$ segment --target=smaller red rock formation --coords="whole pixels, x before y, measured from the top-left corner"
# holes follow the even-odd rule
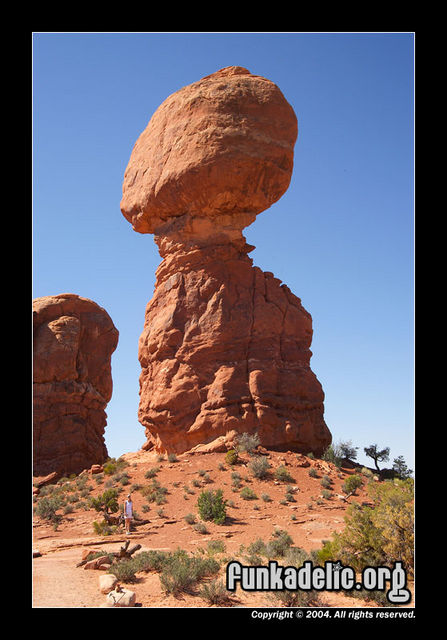
[[[112,395],[111,356],[118,343],[118,332],[106,311],[91,300],[72,294],[63,294],[38,298],[33,301],[33,476],[39,476],[55,472],[66,474],[77,473],[93,464],[100,464],[106,460],[108,455],[103,436],[106,423],[105,408]]]

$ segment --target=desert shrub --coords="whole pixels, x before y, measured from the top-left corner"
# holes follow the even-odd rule
[[[168,461],[172,463],[178,461],[178,459],[175,453],[169,453],[168,456]]]
[[[324,475],[322,479],[321,480],[321,486],[326,489],[328,489],[330,488],[332,484],[332,480],[331,479],[328,475]]]
[[[133,567],[135,573],[140,572],[161,571],[167,558],[168,552],[158,551],[154,550],[145,551],[135,554],[132,558]]]
[[[340,468],[342,464],[343,458],[339,449],[337,445],[332,445],[332,444],[327,447],[322,456],[322,459],[333,464],[337,467]]]
[[[314,590],[305,591],[299,590],[294,590],[292,591],[286,590],[280,591],[272,591],[268,596],[269,600],[278,606],[291,607],[298,607],[321,606],[321,601],[319,592]]]
[[[329,500],[332,496],[332,491],[331,491],[327,489],[323,489],[322,492],[322,497],[327,500]]]
[[[249,487],[245,487],[241,490],[240,494],[241,498],[245,500],[254,500],[258,499],[258,498],[254,491]]]
[[[199,596],[206,600],[209,604],[220,605],[226,604],[231,599],[231,595],[227,590],[225,585],[223,581],[215,579],[208,583],[204,584],[199,592]]]
[[[256,478],[260,479],[264,479],[268,477],[270,468],[270,465],[266,457],[258,456],[253,458],[250,462],[249,467],[252,473]]]
[[[136,581],[136,575],[135,575],[138,570],[138,565],[133,558],[128,559],[123,559],[115,563],[108,569],[108,573],[115,575],[118,581],[126,583],[132,583]]]
[[[203,578],[217,573],[220,567],[219,563],[212,558],[200,558],[196,556],[189,556],[186,551],[179,549],[167,555],[163,563],[162,570],[160,577],[160,582],[164,590],[168,593],[176,595],[185,591],[190,591],[192,586]]]
[[[309,470],[308,475],[313,478],[317,478],[318,476],[318,474],[317,470],[313,467]]]
[[[375,602],[378,606],[383,607],[395,607],[400,605],[391,603],[387,598],[386,590],[378,591],[380,590],[372,590],[362,589],[358,590],[354,588],[349,594],[350,597],[358,598],[363,600],[367,602]]]
[[[363,480],[360,475],[355,474],[348,477],[345,481],[342,486],[343,491],[347,493],[354,493],[363,484]]]
[[[193,525],[193,529],[199,533],[203,535],[206,535],[208,532],[208,530],[205,524],[201,522],[200,522]]]
[[[133,556],[133,560],[135,572],[143,571],[145,572],[154,571],[159,572],[162,570],[164,565],[167,560],[169,553],[153,550],[141,552]]]
[[[90,507],[94,508],[98,512],[112,513],[116,513],[119,509],[118,500],[118,493],[116,489],[110,488],[96,498],[90,498]]]
[[[374,507],[354,503],[348,507],[345,529],[340,534],[335,533],[332,540],[326,542],[318,553],[318,557],[321,562],[328,560],[340,561],[346,566],[352,566],[357,572],[368,566],[388,566],[397,561],[402,562],[409,576],[413,575],[414,549],[414,487],[412,479],[388,481],[380,485],[370,485],[369,491],[374,501]]]
[[[63,499],[59,496],[55,495],[41,498],[38,502],[34,510],[36,515],[53,523],[56,524],[60,522],[62,516],[56,513],[58,509],[63,506]]]
[[[117,525],[110,525],[105,521],[107,520],[103,520],[99,522],[95,521],[93,523],[93,527],[96,534],[105,536],[110,535],[116,533],[117,529]]]
[[[103,472],[107,475],[113,475],[122,469],[129,465],[128,463],[120,458],[116,459],[114,458],[110,458],[103,464]]]
[[[212,555],[216,553],[224,553],[225,551],[225,545],[223,541],[221,540],[209,540],[207,546],[207,550],[210,555]]]
[[[194,514],[190,513],[184,517],[184,520],[189,524],[195,524],[196,520],[196,516]]]
[[[236,450],[240,452],[246,452],[252,455],[254,452],[261,443],[260,439],[257,433],[253,434],[245,433],[241,433],[237,438]]]
[[[280,465],[275,471],[274,475],[276,479],[282,482],[294,482],[294,479],[290,474],[285,466],[286,465]]]
[[[198,499],[198,509],[201,518],[206,521],[212,521],[217,524],[222,524],[225,522],[226,514],[226,501],[224,500],[222,490],[218,488],[215,492],[211,490],[207,491],[202,491]]]
[[[225,458],[225,460],[227,464],[231,466],[237,464],[239,457],[238,459],[238,454],[236,450],[232,449],[231,449],[226,453]]]
[[[284,566],[292,566],[298,568],[302,566],[304,562],[311,559],[309,554],[303,549],[299,547],[289,547],[286,551],[284,555]]]
[[[168,493],[168,489],[160,484],[156,479],[152,479],[152,483],[147,487],[143,487],[140,491],[147,501],[151,503],[155,502],[158,506],[167,502],[166,495]]]
[[[272,501],[271,497],[267,494],[263,493],[261,496],[261,499],[265,502],[270,502]]]
[[[155,477],[160,470],[160,467],[152,467],[146,471],[144,477],[147,479],[151,479]]]
[[[293,543],[293,539],[291,537],[285,530],[275,529],[270,540],[266,543],[265,552],[266,557],[270,559],[279,557],[283,557],[287,551]]]

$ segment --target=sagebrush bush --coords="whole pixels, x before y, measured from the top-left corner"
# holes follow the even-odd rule
[[[293,543],[293,540],[286,530],[275,529],[270,540],[267,543],[265,549],[265,555],[270,559],[284,556]]]
[[[249,487],[245,487],[241,490],[240,494],[241,498],[245,500],[254,500],[258,499],[258,498],[255,492]]]
[[[220,605],[226,604],[231,598],[231,594],[228,591],[223,581],[215,579],[210,582],[203,585],[199,593],[199,596],[206,600],[209,604]]]
[[[225,545],[223,541],[221,540],[209,540],[207,546],[207,550],[210,555],[212,555],[216,553],[224,553],[225,551]]]
[[[60,496],[55,495],[41,498],[38,502],[34,510],[35,514],[40,517],[54,523],[60,522],[61,516],[55,512],[65,504]]]
[[[369,491],[374,501],[374,507],[354,503],[348,507],[345,528],[342,533],[335,533],[332,540],[326,542],[318,553],[319,560],[323,563],[328,560],[340,561],[346,566],[351,566],[357,571],[361,571],[367,566],[390,566],[397,561],[402,562],[410,578],[413,574],[414,552],[414,485],[412,479],[403,481],[399,480],[387,481],[379,485],[370,485]]]
[[[234,449],[230,449],[226,454],[225,459],[226,463],[231,466],[237,464],[239,458],[238,457],[238,453]]]
[[[220,566],[218,562],[212,558],[200,558],[196,556],[190,556],[183,550],[178,549],[166,557],[162,567],[162,572],[160,576],[160,582],[164,590],[168,593],[176,595],[181,592],[190,591],[191,587],[203,578],[209,576],[216,574],[219,570]]]
[[[222,490],[219,489],[215,491],[210,490],[208,491],[202,491],[198,499],[198,504],[197,502],[200,517],[206,521],[212,521],[217,524],[222,524],[225,522],[226,514],[226,500],[224,500]]]
[[[148,469],[145,474],[144,477],[147,479],[151,479],[155,477],[160,470],[160,467],[153,467],[149,469]]]
[[[254,452],[261,443],[260,439],[257,433],[253,434],[245,433],[241,433],[237,438],[237,443],[236,447],[237,451],[244,452],[251,454]]]
[[[107,475],[114,475],[118,471],[128,466],[128,463],[124,460],[120,458],[116,459],[114,458],[110,458],[103,464],[103,472]]]
[[[105,536],[110,535],[116,533],[117,529],[117,525],[110,525],[104,520],[103,520],[99,522],[95,521],[93,523],[93,527],[96,534]]]
[[[311,560],[310,554],[303,549],[299,547],[289,547],[286,551],[284,555],[284,562],[285,566],[291,566],[299,568],[303,565],[305,561]]]
[[[168,493],[168,488],[164,487],[154,478],[152,481],[151,485],[142,488],[140,491],[147,501],[151,503],[155,502],[158,506],[167,502],[166,494]]]
[[[125,583],[132,583],[136,581],[137,564],[134,559],[123,559],[115,563],[108,569],[108,573],[115,575],[118,580]]]
[[[252,459],[249,464],[249,468],[254,476],[259,479],[266,479],[269,475],[270,465],[267,459],[263,456],[257,456]]]
[[[203,535],[206,535],[208,532],[208,530],[206,526],[201,522],[200,522],[193,525],[193,529],[199,533]]]
[[[268,596],[270,600],[276,604],[276,606],[281,605],[285,607],[302,607],[317,606],[321,605],[321,601],[319,592],[314,590],[305,591],[301,590],[294,590],[292,591],[286,590],[280,591],[272,591]]]
[[[281,465],[276,469],[274,474],[276,479],[282,482],[294,482],[294,479],[290,474],[285,465]]]
[[[343,491],[347,493],[354,493],[363,483],[363,478],[359,475],[350,475],[345,481],[342,486]]]
[[[196,517],[194,514],[190,513],[186,515],[185,514],[184,520],[189,524],[195,524],[196,522]]]

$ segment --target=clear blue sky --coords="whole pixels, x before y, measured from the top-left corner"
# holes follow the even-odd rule
[[[414,35],[407,33],[33,33],[33,297],[72,292],[94,300],[108,311],[121,336],[112,360],[114,394],[107,408],[106,444],[112,457],[138,450],[146,438],[137,418],[139,365],[137,357],[138,339],[143,327],[145,307],[153,293],[156,269],[161,260],[152,236],[135,233],[120,211],[122,180],[135,141],[161,102],[178,89],[228,65],[242,66],[275,82],[296,111],[299,129],[292,181],[284,196],[244,231],[248,242],[257,247],[251,256],[258,267],[271,272],[289,286],[312,316],[314,332],[311,365],[325,391],[325,418],[335,441],[350,440],[359,448],[359,462],[373,464],[362,452],[370,443],[391,447],[390,462],[400,454],[414,470],[414,52]]]

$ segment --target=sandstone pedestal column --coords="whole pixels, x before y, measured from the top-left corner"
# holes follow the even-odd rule
[[[34,299],[33,304],[33,476],[45,475],[55,471],[64,474],[77,473],[93,464],[104,462],[108,456],[103,436],[106,424],[105,408],[112,395],[111,356],[118,343],[118,332],[106,311],[92,301],[74,294],[62,294]]]
[[[303,308],[299,299],[272,274],[254,267],[248,255],[254,247],[247,245],[242,232],[263,211],[279,199],[289,185],[293,166],[293,150],[297,135],[297,121],[293,109],[275,84],[240,67],[228,67],[174,93],[160,106],[135,144],[124,178],[121,210],[138,233],[153,233],[163,259],[158,269],[154,295],[147,307],[143,332],[139,344],[139,359],[141,366],[139,419],[146,429],[146,449],[177,453],[196,448],[211,450],[228,448],[237,433],[257,432],[265,448],[321,453],[332,439],[324,420],[323,391],[310,366],[312,331],[311,315]]]

